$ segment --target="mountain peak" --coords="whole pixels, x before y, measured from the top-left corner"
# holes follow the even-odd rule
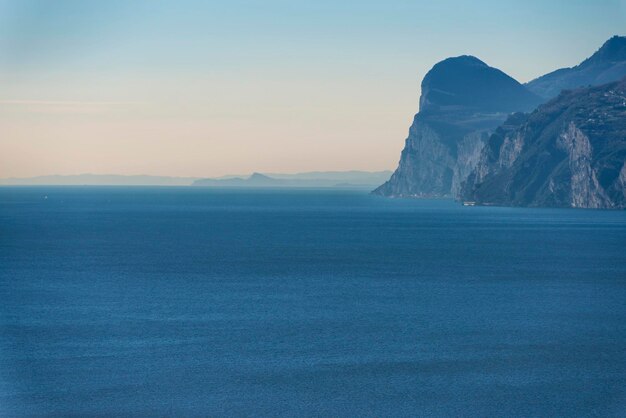
[[[581,65],[586,63],[605,62],[617,62],[626,60],[626,37],[615,35],[605,42],[591,57],[584,61]]]
[[[436,66],[457,65],[462,66],[475,65],[483,67],[488,67],[488,65],[477,57],[470,55],[460,55],[462,56],[450,57],[445,59],[434,65]]]
[[[626,37],[616,35],[607,40],[594,54],[578,65],[570,68],[562,68],[540,77],[527,83],[527,88],[545,99],[556,97],[563,89],[574,89],[589,86],[599,85],[618,80],[626,74]]]
[[[531,110],[540,100],[529,92],[518,82],[500,70],[489,66],[481,60],[471,55],[463,55],[461,56],[448,58],[434,65],[424,78],[422,82],[422,96],[420,100],[420,112],[441,111],[463,108],[467,109],[502,112]]]
[[[274,180],[274,179],[261,173],[255,172],[247,179],[250,180],[256,181],[261,180]]]

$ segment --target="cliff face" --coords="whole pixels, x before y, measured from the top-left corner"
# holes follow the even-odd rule
[[[564,89],[571,89],[599,85],[621,79],[626,75],[626,37],[614,36],[603,44],[601,48],[590,57],[575,67],[559,69],[536,79],[525,85],[529,90],[546,99],[554,98]]]
[[[437,64],[428,72],[423,81],[419,113],[415,116],[402,152],[399,165],[390,180],[375,190],[375,194],[396,197],[448,197],[457,195],[462,183],[478,162],[483,147],[491,131],[504,121],[511,111],[528,111],[541,102],[540,98],[527,90],[519,83],[499,70],[490,67],[475,57],[463,56],[445,60]]]
[[[413,196],[417,197],[440,196],[451,189],[453,173],[452,169],[453,159],[449,149],[444,143],[439,133],[427,124],[420,121],[419,115],[416,115],[415,119],[410,128],[409,135],[405,142],[405,146],[402,152],[398,169],[393,174],[390,180],[375,190],[374,193],[390,196]]]
[[[626,79],[597,87],[564,92],[555,99],[539,108],[530,115],[514,115],[490,137],[477,165],[461,188],[461,199],[482,204],[592,208],[626,208]]]

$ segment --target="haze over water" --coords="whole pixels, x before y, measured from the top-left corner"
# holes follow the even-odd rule
[[[213,190],[197,188],[17,187],[0,190],[0,415],[11,416],[48,412],[59,415],[295,415],[436,416],[618,416],[626,410],[626,303],[626,212],[462,206],[451,201],[383,199],[361,191],[303,190]]]

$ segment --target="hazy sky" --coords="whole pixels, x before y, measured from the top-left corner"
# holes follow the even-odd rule
[[[473,54],[524,83],[555,68],[576,65],[614,34],[626,35],[626,0],[424,1],[368,0],[334,1],[125,1],[0,0],[0,177],[58,174],[101,173],[211,176],[232,173],[365,169],[394,169],[413,115],[417,110],[421,77],[438,61],[449,56]]]

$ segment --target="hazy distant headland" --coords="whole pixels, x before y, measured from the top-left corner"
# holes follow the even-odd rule
[[[362,171],[335,171],[333,172],[311,172],[291,174],[267,173],[269,174],[254,173],[249,176],[240,176],[223,178],[203,179],[197,180],[193,182],[193,186],[216,187],[342,187],[346,188],[350,187],[367,188],[375,187],[383,182],[388,180],[391,175],[391,171],[368,172]]]
[[[13,186],[47,185],[62,186],[193,186],[216,187],[245,187],[249,188],[266,187],[343,187],[372,188],[388,180],[391,175],[391,171],[370,172],[353,170],[355,171],[319,171],[288,174],[282,173],[254,173],[250,175],[229,175],[213,178],[185,177],[154,176],[148,175],[104,175],[92,174],[39,176],[27,178],[14,178],[0,179],[0,185]]]

